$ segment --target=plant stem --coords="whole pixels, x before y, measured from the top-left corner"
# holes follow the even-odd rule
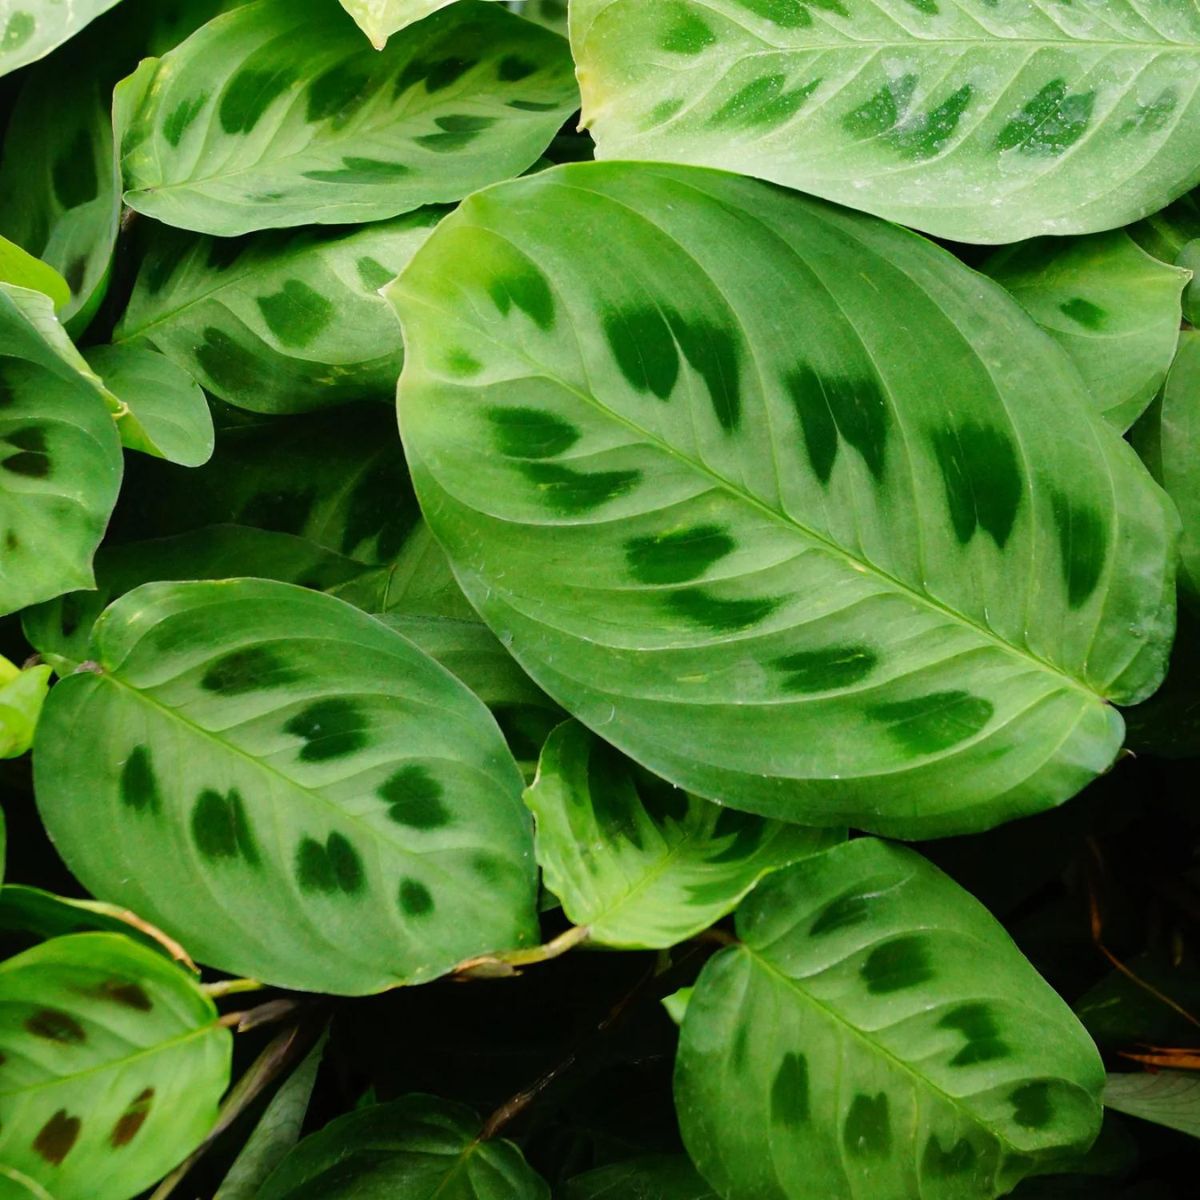
[[[480,956],[463,962],[451,974],[459,979],[482,978],[502,978],[511,977],[519,973],[519,968],[542,963],[558,958],[586,942],[591,933],[587,927],[571,927],[561,935],[542,945],[528,949],[521,949]]]
[[[260,991],[265,989],[266,985],[256,980],[250,979],[233,979],[201,984],[201,989],[213,1000],[232,995]]]

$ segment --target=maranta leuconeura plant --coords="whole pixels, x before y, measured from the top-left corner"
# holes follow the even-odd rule
[[[1200,346],[1200,1],[1148,0],[0,0],[0,1200],[1039,1200],[1181,1200],[1194,1194],[1200,1115]]]

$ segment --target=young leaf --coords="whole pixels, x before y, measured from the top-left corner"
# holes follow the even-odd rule
[[[1189,1134],[1200,1139],[1200,1076],[1179,1071],[1163,1071],[1152,1074],[1129,1074],[1109,1075],[1104,1094],[1104,1103],[1108,1108]]]
[[[676,1077],[676,1098],[685,1142],[700,1171],[722,1195],[791,1200],[812,1196],[922,1197],[926,1200],[991,1200],[1068,1151],[1085,1150],[1099,1133],[1104,1072],[1097,1050],[1062,1000],[1039,977],[986,910],[942,873],[907,849],[866,838],[843,845],[768,878],[737,914],[743,944],[710,960],[701,975],[683,1023]]]
[[[0,655],[0,759],[19,757],[29,751],[42,706],[48,691],[51,668],[46,665],[33,665],[22,670]]]
[[[722,167],[787,185],[958,241],[1001,243],[1043,234],[1088,233],[1134,221],[1195,185],[1200,144],[1200,8],[1155,0],[1114,0],[1101,6],[1076,6],[1068,15],[1031,3],[1008,4],[993,14],[971,4],[915,0],[670,0],[574,0],[570,28],[584,96],[584,117],[604,158],[668,161]]]
[[[718,1200],[717,1196],[698,1174],[687,1159],[681,1156],[650,1156],[616,1164],[586,1173],[571,1180],[566,1190],[566,1200]]]
[[[436,1196],[451,1200],[549,1200],[549,1189],[527,1164],[516,1146],[507,1141],[479,1140],[480,1122],[472,1111],[460,1105],[431,1097],[415,1095],[343,1116],[301,1143],[269,1178],[255,1200],[371,1200],[374,1196],[391,1200],[425,1200]]]
[[[1128,446],[1090,411],[1076,368],[1003,291],[925,240],[886,224],[748,180],[689,168],[590,163],[556,169],[476,195],[443,222],[390,292],[403,318],[407,358],[400,386],[400,423],[421,507],[468,597],[539,687],[636,761],[691,792],[771,817],[917,837],[973,831],[1062,802],[1113,762],[1123,731],[1111,702],[1132,703],[1158,686],[1171,633],[1173,513]]]
[[[56,311],[62,310],[70,300],[70,290],[62,278],[54,268],[29,254],[19,246],[4,237],[0,237],[0,281],[43,293],[51,299]]]
[[[187,371],[159,353],[142,346],[111,345],[93,348],[85,355],[89,364],[104,380],[105,385],[123,405],[116,424],[125,446],[186,467],[196,467],[208,461],[214,451],[215,437],[211,413],[202,390]]]
[[[562,901],[564,912],[575,925],[588,927],[590,940],[615,947],[646,949],[666,948],[688,939],[729,913],[765,875],[835,844],[843,835],[774,822],[714,805],[639,772],[583,727],[571,721],[554,731],[542,752],[536,780],[525,799],[536,820],[536,851],[546,887]]]
[[[48,54],[56,47],[72,37],[98,16],[114,6],[118,0],[0,0],[0,75],[5,75]]]
[[[404,360],[396,318],[378,292],[403,269],[441,215],[440,209],[424,209],[390,221],[353,230],[272,232],[234,242],[157,228],[128,306],[115,334],[116,341],[152,345],[197,377],[211,392],[231,404],[256,412],[287,413],[389,394]]]
[[[96,380],[58,326],[48,296],[4,284],[0,290],[0,615],[78,588],[93,585],[91,561],[118,495],[122,470],[120,441]],[[63,357],[68,350],[79,361],[85,376]]]
[[[91,667],[54,687],[40,723],[34,759],[39,812],[65,861],[93,895],[128,906],[184,943],[195,958],[225,971],[296,989],[358,995],[434,978],[468,957],[533,941],[536,935],[531,833],[520,799],[521,777],[485,707],[455,679],[398,634],[339,600],[280,583],[245,580],[219,583],[149,584],[110,606],[94,627]]]
[[[159,955],[123,937],[99,932],[56,938],[0,965],[0,1160],[45,1187],[58,1200],[127,1200],[161,1177],[203,1139],[215,1119],[217,1102],[230,1080],[231,1036],[218,1025],[215,1006],[184,973]]]
[[[1065,349],[1081,371],[1096,410],[1122,431],[1132,425],[1158,393],[1175,355],[1181,318],[1181,294],[1189,279],[1187,271],[1161,263],[1145,252],[1122,230],[1076,239],[1038,239],[999,251],[985,262],[984,271],[1008,290],[1035,320]]]
[[[116,112],[127,205],[168,224],[223,236],[306,223],[330,224],[382,220],[429,204],[455,201],[482,185],[519,174],[533,164],[578,102],[566,41],[517,18],[497,4],[465,0],[413,28],[381,54],[368,47],[346,14],[333,2],[299,6],[292,0],[258,0],[215,20],[162,59],[146,63],[117,89]]]

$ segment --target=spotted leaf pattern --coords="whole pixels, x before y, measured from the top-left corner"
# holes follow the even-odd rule
[[[69,867],[96,897],[130,907],[185,944],[198,961],[281,986],[342,994],[364,994],[436,977],[466,958],[535,940],[532,834],[520,799],[521,777],[488,710],[465,687],[400,635],[337,599],[277,582],[244,580],[213,583],[149,584],[113,604],[95,625],[90,669],[66,678],[52,690],[35,744],[35,783],[41,816]]]
[[[661,1155],[634,1159],[586,1173],[571,1180],[567,1187],[566,1200],[719,1200],[685,1157]]]
[[[694,793],[770,817],[911,836],[964,832],[1057,804],[1113,762],[1123,725],[1108,701],[1131,703],[1158,685],[1173,620],[1170,559],[1175,517],[1127,445],[1091,412],[1075,366],[1000,289],[925,240],[881,222],[752,181],[692,168],[589,164],[563,167],[478,194],[445,220],[390,292],[403,318],[407,357],[400,385],[400,425],[421,507],[471,602],[545,692],[637,762]],[[578,254],[577,228],[589,229],[589,254]]]
[[[1089,1036],[1057,994],[1039,977],[984,907],[911,850],[863,838],[814,857],[767,879],[737,913],[741,944],[712,959],[701,974],[683,1021],[675,1087],[685,1144],[701,1172],[721,1195],[777,1200],[813,1194],[863,1200],[991,1200],[1066,1152],[1086,1150],[1100,1129],[1104,1067]]]
[[[1116,231],[1073,239],[1037,239],[998,251],[983,264],[985,272],[1004,286],[1033,317],[1066,350],[1081,371],[1096,409],[1123,432],[1136,421],[1160,390],[1175,353],[1181,318],[1181,294],[1191,278],[1186,270],[1159,261],[1147,254],[1124,232]]]
[[[197,378],[210,392],[236,407],[264,413],[296,412],[389,394],[401,369],[403,354],[399,328],[379,290],[397,276],[429,234],[442,212],[425,209],[385,222],[329,232],[302,231],[270,232],[235,240],[213,238],[162,228],[155,230],[127,309],[114,335],[118,343],[155,347]]]
[[[264,228],[382,220],[429,204],[455,201],[484,184],[518,174],[532,165],[579,102],[566,40],[518,18],[497,4],[464,0],[410,29],[380,54],[367,45],[346,13],[334,3],[298,6],[290,0],[256,0],[212,21],[165,57],[145,62],[118,90],[115,109],[127,205],[167,224],[226,237]]]
[[[578,723],[570,722],[553,731],[542,752],[537,777],[525,800],[535,817],[537,854],[545,885],[560,901],[571,922],[587,928],[592,942],[618,947],[642,949],[668,948],[698,933],[730,913],[765,875],[833,844],[843,835],[767,820],[697,798],[639,771]]]
[[[1140,218],[1200,182],[1200,7],[1168,0],[873,0],[668,0],[574,0],[571,33],[584,96],[584,116],[604,157],[679,162],[727,168],[787,185],[959,241],[1001,243],[1041,234],[1092,233]]]
[[[126,1200],[160,1178],[198,1145],[214,1125],[218,1101],[229,1082],[232,1038],[218,1023],[215,1006],[184,971],[160,955],[121,935],[85,932],[52,940],[0,963],[0,1160],[61,1200]]]
[[[114,6],[118,0],[0,0],[0,75],[5,75],[41,58],[76,34],[97,17]]]

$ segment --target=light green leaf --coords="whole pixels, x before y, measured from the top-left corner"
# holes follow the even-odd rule
[[[42,706],[48,691],[51,666],[35,664],[22,670],[0,655],[0,759],[19,757],[29,750]]]
[[[114,934],[89,933],[55,939],[0,965],[0,1160],[48,1189],[59,1200],[127,1200],[159,1178],[201,1142],[215,1119],[218,1100],[230,1080],[231,1034],[218,1025],[215,1006],[183,972],[156,953]]]
[[[128,906],[182,942],[196,959],[229,972],[300,990],[363,994],[438,977],[466,958],[534,941],[534,873],[528,817],[520,802],[521,777],[487,709],[467,689],[400,635],[338,600],[281,583],[244,580],[214,583],[149,584],[111,605],[94,628],[91,669],[63,680],[50,693],[34,748],[35,782],[40,813],[66,863],[93,895]]]
[[[1088,233],[1124,224],[1160,207],[1200,181],[1200,8],[1170,0],[1120,0],[1052,7],[1023,0],[745,0],[573,0],[570,31],[583,92],[585,117],[603,158],[669,161],[726,168],[786,185],[958,241],[1004,243],[1040,234]]]
[[[1183,298],[1183,317],[1194,326],[1200,326],[1200,236],[1185,245],[1177,259],[1178,266],[1192,273],[1192,279],[1185,290]]]
[[[27,1176],[4,1165],[0,1165],[0,1200],[56,1200],[45,1189]]]
[[[4,75],[41,58],[72,37],[98,16],[114,6],[118,0],[0,0],[0,75]]]
[[[393,34],[456,2],[456,0],[341,0],[342,5],[372,42],[376,49],[382,50]]]
[[[687,168],[588,163],[556,169],[475,195],[443,222],[390,292],[403,318],[407,359],[400,386],[400,423],[419,501],[467,596],[539,687],[649,770],[698,795],[788,821],[924,837],[976,830],[1060,803],[1113,762],[1123,724],[1109,702],[1132,703],[1158,686],[1171,633],[1174,513],[1126,444],[1091,412],[1076,368],[1003,291],[927,241],[889,225],[745,179]]]
[[[87,363],[105,380],[105,385],[121,402],[122,408],[117,417],[117,426],[125,446],[186,467],[196,467],[208,461],[213,453],[215,438],[211,413],[203,391],[187,371],[165,356],[143,346],[112,345],[93,348],[87,352]]]
[[[56,310],[62,310],[70,300],[70,290],[57,271],[4,237],[0,237],[0,281],[43,293],[51,299]]]
[[[1163,1071],[1151,1074],[1110,1074],[1104,1093],[1104,1103],[1110,1109],[1200,1138],[1200,1077],[1193,1073],[1174,1071]]]
[[[983,270],[1007,289],[1030,314],[1063,347],[1081,371],[1096,410],[1122,431],[1132,425],[1158,393],[1174,357],[1181,318],[1181,295],[1190,278],[1187,272],[1152,259],[1122,230],[1075,239],[1038,239],[999,251],[985,262]]]
[[[704,968],[684,1019],[676,1076],[676,1097],[685,1143],[701,1172],[722,1196],[798,1200],[812,1196],[869,1196],[873,1200],[986,1200],[1009,1192],[1021,1177],[1053,1165],[1064,1152],[1086,1150],[1100,1130],[1103,1069],[1097,1050],[1065,1004],[1035,972],[1001,927],[977,901],[912,851],[870,839],[852,841],[768,878],[739,910],[738,928],[744,944],[716,955]]]
[[[0,284],[0,615],[93,583],[91,559],[100,541],[119,490],[122,468],[120,441],[96,379],[72,347],[54,317],[52,301],[42,293]],[[79,371],[65,355],[73,356],[83,370]]]
[[[340,1118],[301,1143],[266,1182],[256,1200],[444,1200],[550,1200],[549,1189],[525,1161],[517,1147],[506,1141],[479,1141],[480,1122],[472,1111],[460,1105],[431,1097],[413,1095],[388,1104],[371,1107]]]
[[[835,844],[844,835],[769,821],[701,800],[638,770],[583,727],[571,721],[554,730],[542,753],[537,778],[524,797],[536,820],[536,851],[546,887],[562,901],[564,912],[575,925],[588,928],[591,941],[617,947],[639,949],[666,948],[688,939],[729,913],[767,874]]]
[[[681,989],[662,999],[662,1004],[668,1015],[677,1026],[681,1025],[686,1015],[688,1005],[694,992],[694,987],[689,986]]]
[[[565,34],[568,29],[568,0],[517,0],[512,5],[523,17]]]
[[[258,0],[217,19],[160,60],[147,62],[117,90],[116,109],[127,205],[168,224],[219,235],[310,223],[329,224],[380,220],[430,204],[455,201],[484,184],[517,175],[534,163],[578,102],[566,41],[522,21],[496,4],[466,0],[411,29],[380,55],[367,46],[347,15],[332,3],[298,6],[291,0]]]
[[[396,318],[378,292],[404,268],[442,213],[438,209],[424,209],[389,222],[365,226],[357,231],[267,233],[235,242],[164,229],[156,229],[129,304],[114,336],[118,341],[152,345],[197,377],[214,394],[238,407],[264,413],[299,411],[389,395],[404,361]]]
[[[1131,226],[1127,231],[1140,246],[1159,260],[1195,271],[1200,264],[1185,259],[1185,251],[1189,260],[1195,252],[1188,250],[1189,244],[1200,238],[1200,191],[1193,191],[1158,212]],[[1200,313],[1200,277],[1194,278],[1186,290],[1184,299],[1185,313]],[[1199,323],[1188,316],[1193,324]]]
[[[697,1173],[688,1160],[682,1156],[648,1156],[598,1169],[572,1179],[567,1187],[566,1200],[718,1200],[717,1196]]]

